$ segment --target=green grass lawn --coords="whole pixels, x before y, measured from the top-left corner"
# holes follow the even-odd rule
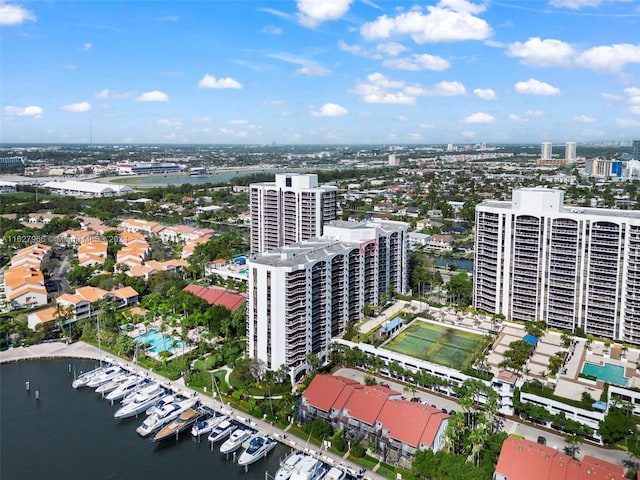
[[[475,354],[483,349],[487,341],[480,335],[446,326],[416,320],[382,347],[386,349],[461,370],[468,366],[474,358]]]

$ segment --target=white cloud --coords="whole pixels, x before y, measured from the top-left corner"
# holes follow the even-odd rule
[[[629,112],[636,115],[640,115],[640,105],[633,105],[629,107]]]
[[[92,43],[87,42],[82,46],[81,51],[85,52],[91,50],[93,46]]]
[[[576,60],[579,65],[596,70],[618,72],[628,63],[640,63],[640,45],[626,44],[616,44],[609,46],[600,46],[592,48],[581,53]]]
[[[476,135],[476,132],[467,130],[462,132],[462,136],[468,139],[474,139]]]
[[[481,112],[476,112],[464,118],[463,121],[464,123],[473,124],[486,124],[493,123],[496,121],[495,117],[485,113]]]
[[[282,28],[271,25],[269,25],[262,28],[261,33],[264,33],[274,35],[279,35],[283,32]]]
[[[10,106],[5,106],[3,110],[6,115],[11,116],[21,116],[37,118],[41,118],[43,114],[43,109],[38,106],[30,106],[24,107],[12,106],[8,105]]]
[[[483,12],[486,8],[483,4],[477,5],[461,0],[443,0],[438,5],[427,7],[428,14],[419,9],[414,9],[392,18],[386,15],[379,17],[374,21],[366,23],[360,28],[361,35],[368,40],[372,40],[388,38],[394,35],[408,35],[416,42],[421,44],[425,43],[470,40],[484,40],[491,36],[492,30],[486,21],[473,15]]]
[[[452,82],[442,81],[437,84],[432,88],[425,88],[419,85],[406,87],[405,92],[411,95],[420,96],[455,96],[466,95],[466,89],[462,83],[454,81]]]
[[[352,0],[297,0],[299,22],[304,26],[313,28],[326,21],[340,19],[348,10]]]
[[[497,99],[495,92],[491,89],[474,89],[473,92],[478,98],[489,101],[493,101]]]
[[[381,43],[377,45],[376,50],[390,56],[396,56],[405,51],[409,49],[400,43],[396,42],[384,42],[386,43]]]
[[[319,65],[313,65],[311,66],[305,66],[300,68],[295,71],[298,74],[309,76],[325,76],[330,75],[331,71]]]
[[[629,112],[633,114],[640,115],[640,88],[633,87],[623,90],[628,96],[629,108]]]
[[[508,46],[507,52],[509,56],[521,58],[523,63],[538,66],[569,66],[572,58],[575,54],[574,49],[567,43],[559,40],[551,39],[547,39],[543,40],[538,37],[531,37],[525,43],[516,42]]]
[[[510,114],[509,117],[510,120],[518,122],[528,122],[529,120],[528,118],[524,118],[516,114]]]
[[[409,117],[406,115],[399,115],[398,118],[399,121],[405,122],[409,121]]]
[[[0,25],[15,25],[23,23],[27,21],[36,21],[37,19],[35,15],[30,11],[18,5],[10,4],[0,3]]]
[[[107,88],[106,88],[95,94],[95,97],[101,99],[120,99],[127,98],[133,96],[133,92],[115,92]]]
[[[619,119],[615,122],[620,126],[625,127],[640,127],[640,121],[631,119]]]
[[[408,134],[407,135],[407,140],[414,142],[418,142],[423,140],[423,136],[421,134],[417,133],[410,133]]]
[[[623,99],[624,98],[619,95],[606,93],[607,92],[604,92],[600,94],[601,98],[611,101],[619,101]]]
[[[584,115],[576,115],[578,116],[574,116],[574,120],[580,123],[584,123],[586,124],[593,123],[597,122],[595,118]]]
[[[157,121],[157,125],[162,126],[167,126],[173,128],[180,129],[182,126],[182,122],[179,120],[165,119],[161,119]]]
[[[442,71],[450,68],[451,64],[446,60],[440,57],[427,54],[415,54],[409,57],[388,59],[383,62],[384,66],[391,69],[410,70],[414,71],[419,70],[423,70]]]
[[[327,103],[318,109],[312,109],[310,112],[312,116],[323,117],[334,117],[343,116],[348,114],[348,110],[344,107],[338,104],[331,103]]]
[[[403,90],[405,86],[404,82],[391,80],[381,73],[374,73],[367,76],[367,82],[358,81],[350,93],[361,96],[364,103],[397,104],[415,104],[416,100],[415,95],[408,95]]]
[[[205,74],[203,78],[199,81],[198,86],[199,88],[220,89],[242,89],[243,87],[241,83],[230,77],[222,77],[218,79],[214,76],[209,74]]]
[[[85,102],[81,102],[72,104],[64,105],[66,106],[61,107],[61,109],[68,112],[79,113],[87,112],[91,111],[91,105],[89,102],[83,101]]]
[[[169,22],[175,22],[179,21],[180,17],[181,16],[173,15],[164,15],[166,16],[158,17],[159,22],[160,21]]]
[[[530,110],[526,112],[527,115],[531,117],[539,117],[543,115],[545,113],[539,110],[537,111]]]
[[[163,92],[158,90],[146,92],[135,98],[136,102],[166,102],[170,99],[167,94]]]
[[[381,54],[364,48],[360,45],[352,44],[348,44],[342,40],[338,40],[338,48],[342,51],[344,51],[360,57],[375,59],[381,59],[382,55]]]
[[[595,7],[599,6],[602,2],[602,0],[550,0],[549,3],[551,5],[558,8],[567,8],[569,9],[578,10],[584,7]]]
[[[525,82],[517,82],[514,87],[516,92],[520,94],[547,95],[555,95],[560,94],[560,90],[553,86],[544,82],[532,78]]]
[[[430,129],[435,128],[435,124],[425,123],[421,123],[419,126],[420,128],[425,129]]]

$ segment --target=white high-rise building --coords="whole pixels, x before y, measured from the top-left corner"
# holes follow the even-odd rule
[[[293,380],[309,370],[308,355],[314,354],[322,361],[326,360],[331,339],[343,333],[348,323],[361,320],[364,305],[378,305],[381,297],[391,289],[397,293],[406,293],[408,277],[408,223],[382,221],[360,223],[337,221],[324,226],[324,237],[285,246],[259,255],[251,256],[248,261],[247,346],[248,357],[264,360],[267,369],[276,370],[285,364]]]
[[[539,320],[552,327],[574,331],[580,328],[588,334],[638,344],[640,340],[640,211],[588,208],[563,205],[564,191],[542,188],[525,188],[513,190],[512,201],[484,201],[476,207],[476,231],[474,285],[474,307],[518,321]]]
[[[307,174],[289,173],[287,174],[276,174],[274,182],[250,184],[251,246],[252,253],[260,253],[289,244],[320,236],[323,232],[323,224],[336,219],[336,210],[337,186],[319,186],[317,174]]]
[[[552,158],[552,143],[550,142],[543,142],[541,148],[541,160],[551,160]]]
[[[565,158],[567,161],[572,163],[576,161],[576,142],[566,142]]]

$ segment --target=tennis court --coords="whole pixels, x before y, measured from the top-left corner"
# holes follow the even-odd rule
[[[475,352],[484,348],[486,341],[483,336],[445,326],[437,325],[418,320],[416,320],[403,331],[386,343],[383,348],[450,367],[460,370],[469,365],[473,358]]]

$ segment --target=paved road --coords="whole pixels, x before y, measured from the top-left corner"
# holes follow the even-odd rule
[[[510,434],[518,434],[529,440],[536,441],[540,435],[547,439],[547,445],[562,451],[565,446],[564,435],[518,422],[512,419],[504,419],[503,430]],[[430,392],[420,390],[415,393],[403,390],[406,385],[385,377],[377,377],[378,382],[388,383],[391,389],[401,392],[407,397],[417,396],[430,405],[434,405],[438,408],[445,408],[449,410],[461,411],[460,407],[455,400],[437,395]],[[589,443],[583,443],[577,456],[581,458],[585,455],[590,455],[617,464],[623,465],[627,462],[633,461],[627,452],[607,448]],[[363,382],[364,384],[364,377],[370,375],[360,370],[343,368],[334,373]]]

